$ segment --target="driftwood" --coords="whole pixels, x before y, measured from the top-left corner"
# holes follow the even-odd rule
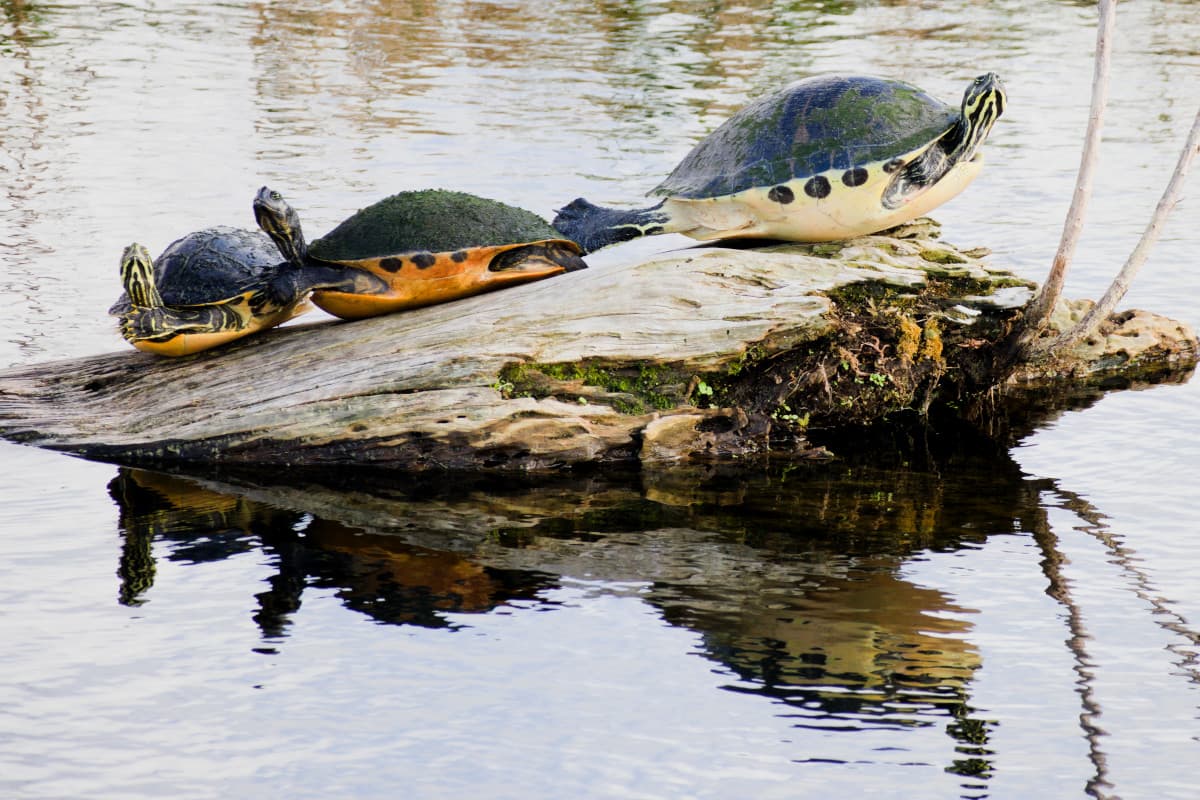
[[[817,451],[805,437],[813,430],[868,423],[907,409],[922,412],[952,400],[957,408],[979,407],[971,399],[994,398],[992,344],[1003,339],[1035,287],[937,239],[936,227],[926,220],[887,235],[817,246],[789,245],[754,249],[694,248],[635,264],[589,270],[466,300],[362,322],[290,326],[223,349],[174,360],[131,352],[16,368],[0,373],[0,436],[11,440],[129,464],[366,465],[420,469],[548,470],[571,464],[658,461],[785,450],[801,454]],[[1106,334],[1059,354],[1053,368],[1023,371],[1017,381],[1075,384],[1102,373],[1138,377],[1195,364],[1196,337],[1180,324],[1138,312],[1113,319]]]

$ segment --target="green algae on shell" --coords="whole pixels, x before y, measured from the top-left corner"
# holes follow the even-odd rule
[[[401,191],[359,211],[309,246],[309,253],[315,258],[332,262],[368,258],[412,251],[449,252],[484,246],[493,246],[562,238],[561,234],[534,213],[493,200],[448,190]]]

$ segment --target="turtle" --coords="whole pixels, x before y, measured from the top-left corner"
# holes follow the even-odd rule
[[[312,308],[305,300],[315,286],[350,292],[382,291],[384,282],[368,273],[340,268],[297,266],[280,259],[273,241],[260,232],[221,226],[193,232],[171,243],[153,262],[146,248],[137,242],[126,247],[121,257],[121,273],[124,292],[108,311],[119,318],[121,333],[135,348],[160,355],[179,356],[202,351],[274,326]]]
[[[698,143],[650,194],[665,198],[652,207],[628,210],[604,208],[579,197],[557,212],[553,226],[589,251],[645,235],[676,232],[701,240],[728,238],[760,238],[808,242],[838,240],[885,230],[921,216],[960,193],[981,171],[982,157],[978,150],[1006,105],[1005,89],[998,75],[989,72],[969,82],[959,108],[945,104],[915,86],[901,81],[864,75],[824,74],[801,79],[744,107]]]
[[[438,189],[401,191],[358,211],[321,238],[307,244],[298,215],[279,192],[262,186],[252,203],[260,228],[273,239],[283,257],[295,265],[333,265],[366,271],[387,283],[386,291],[375,293],[322,289],[313,293],[312,301],[327,312],[344,319],[357,319],[443,302],[585,268],[580,245],[561,236],[550,224],[534,213],[496,201],[461,192]]]

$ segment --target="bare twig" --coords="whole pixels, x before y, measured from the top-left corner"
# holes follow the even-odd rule
[[[1100,0],[1091,104],[1081,161],[1071,205],[1066,218],[1060,244],[1047,278],[1027,309],[1021,330],[1016,339],[1017,362],[1023,360],[1032,342],[1045,326],[1061,294],[1066,274],[1081,233],[1087,206],[1091,194],[1108,92],[1112,34],[1115,27],[1115,12],[1116,0]]]
[[[1200,111],[1198,111],[1174,172],[1141,238],[1121,270],[1097,305],[1093,307],[1085,317],[1071,329],[1045,344],[1039,343],[1036,347],[1037,352],[1045,352],[1070,346],[1081,340],[1094,334],[1099,327],[1109,316],[1125,294],[1158,238],[1161,229],[1177,202],[1192,161],[1200,150]]]

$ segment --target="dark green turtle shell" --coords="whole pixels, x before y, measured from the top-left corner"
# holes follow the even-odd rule
[[[874,77],[836,74],[815,76],[795,82],[746,106],[700,142],[651,194],[689,198],[720,197],[753,188],[771,186],[833,170],[843,170],[886,161],[936,140],[959,120],[961,113],[908,83]]]
[[[263,233],[221,226],[191,233],[171,243],[154,262],[155,282],[164,303],[169,306],[186,306],[213,303],[232,298],[248,290],[262,285],[280,262],[279,252],[270,238]],[[110,314],[121,314],[130,309],[130,300],[124,291],[110,310]]]
[[[541,218],[531,212],[495,201],[464,193],[444,190],[404,191],[379,201],[348,218],[327,234],[309,245],[309,255],[320,260],[333,262],[371,258],[415,251],[426,251],[432,253],[458,251],[474,247],[512,244],[549,239],[561,239],[562,235]]]

